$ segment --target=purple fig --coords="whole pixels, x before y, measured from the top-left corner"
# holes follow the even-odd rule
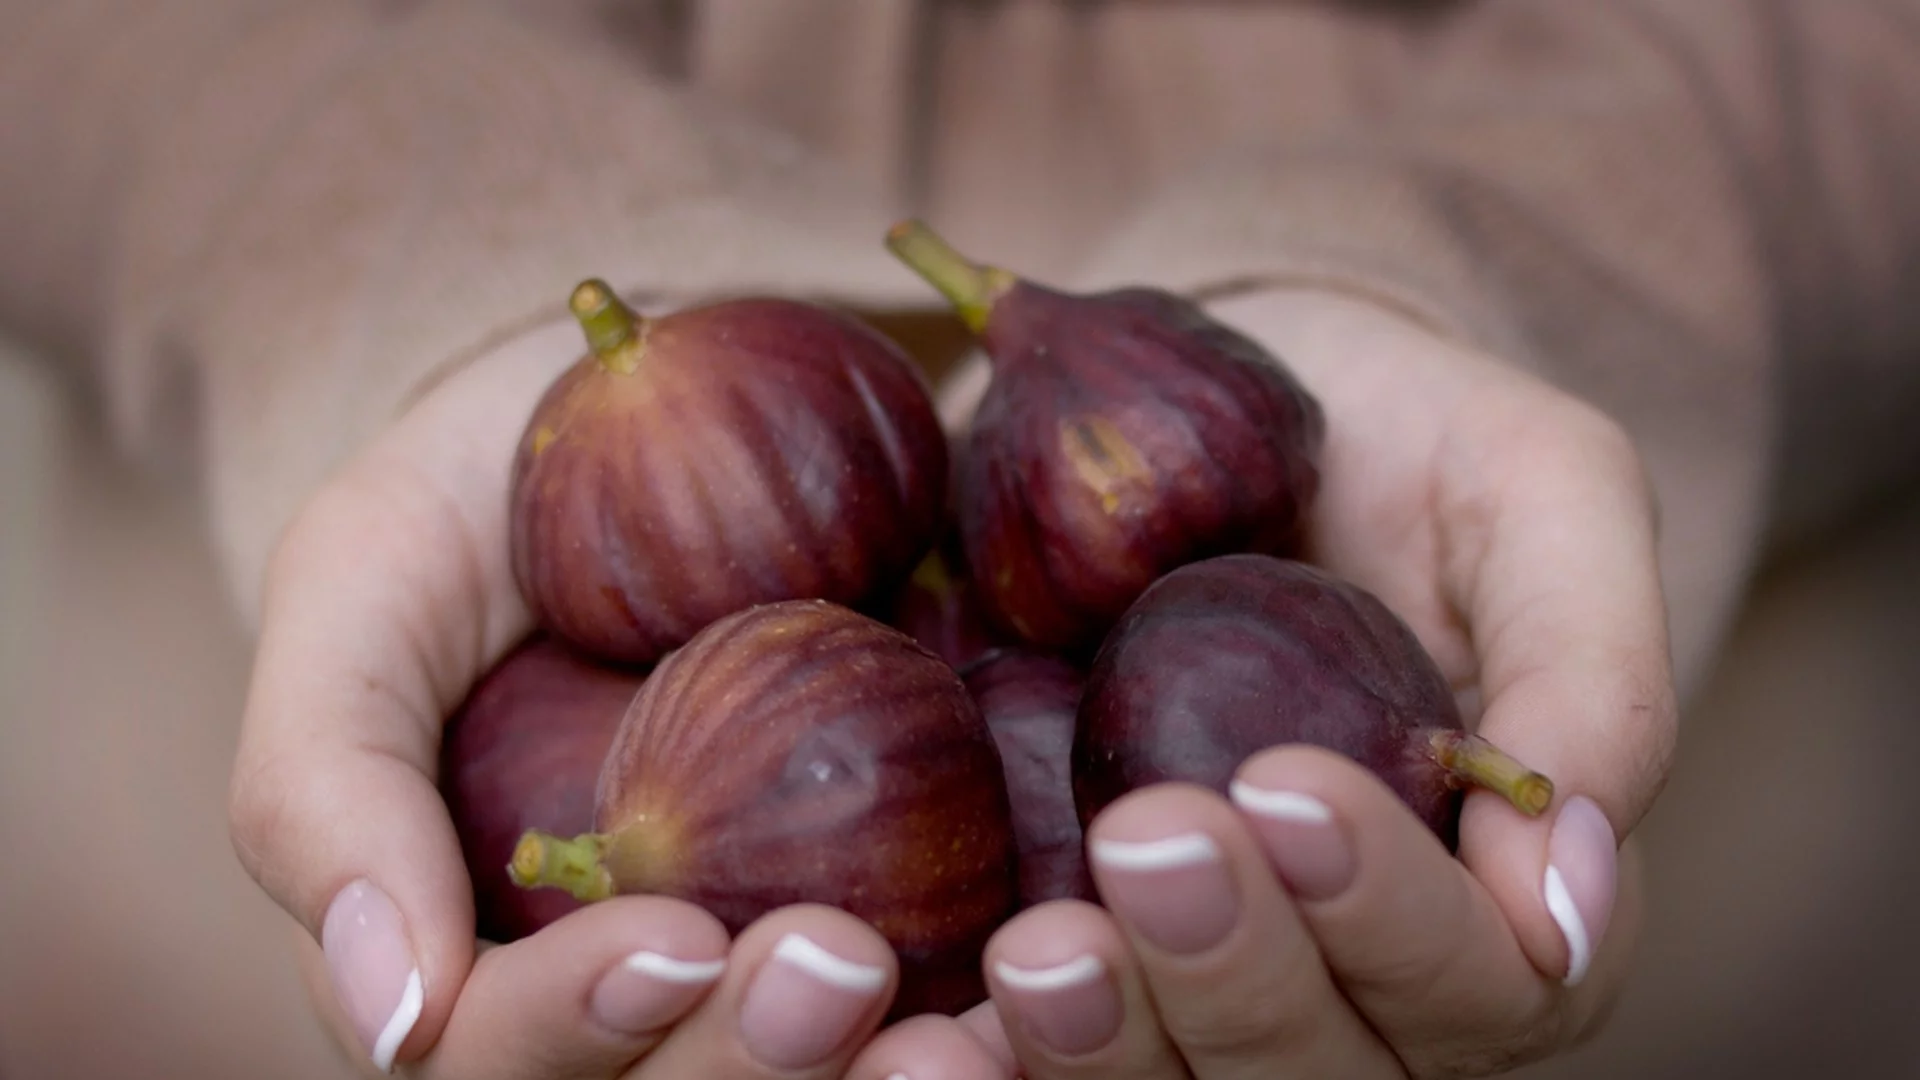
[[[514,886],[507,869],[520,836],[530,827],[573,833],[592,827],[595,784],[619,723],[644,680],[643,676],[595,664],[544,635],[534,635],[505,655],[475,686],[444,727],[439,784],[460,841],[475,894],[478,936],[501,944],[527,936],[582,905],[561,891],[529,892]]]
[[[955,502],[971,578],[979,584],[983,609],[997,626],[1048,652],[1091,650],[1128,605],[1159,576],[1185,563],[1234,552],[1297,554],[1320,482],[1319,463],[1325,426],[1322,407],[1288,368],[1260,344],[1208,316],[1197,304],[1163,290],[1139,286],[1077,295],[1034,283],[1001,268],[972,263],[919,221],[896,224],[886,240],[892,252],[944,294],[980,338],[993,370],[955,469]]]
[[[1242,553],[1205,560],[1171,571],[1142,594],[1110,633],[1090,670],[1079,716],[1072,780],[1083,825],[1127,791],[1163,781],[1187,781],[1225,793],[1235,771],[1252,754],[1280,744],[1311,743],[1346,755],[1377,774],[1450,849],[1456,844],[1458,814],[1467,784],[1492,789],[1528,815],[1538,815],[1552,802],[1553,784],[1483,739],[1466,731],[1450,684],[1408,626],[1370,592],[1302,562]]]
[[[600,775],[593,831],[568,840],[544,831],[528,832],[514,856],[514,880],[524,887],[553,886],[588,901],[626,892],[670,895],[698,904],[736,932],[771,910],[801,901],[835,905],[869,922],[893,945],[902,963],[895,1013],[959,1012],[986,998],[979,961],[987,939],[1014,909],[1016,869],[1008,796],[994,739],[956,672],[903,633],[825,600],[796,600],[749,608],[713,622],[658,665],[624,718]]]
[[[959,671],[999,746],[1011,804],[1013,834],[1019,861],[1020,900],[1022,908],[1067,897],[1097,902],[1097,893],[1085,862],[1082,826],[1077,814],[1072,786],[1071,760],[1084,674],[1063,659],[1010,648],[1000,648],[984,654]]]
[[[1004,638],[987,623],[980,611],[975,588],[956,567],[953,556],[939,548],[930,551],[897,594],[888,622],[958,670],[1002,644]]]
[[[887,598],[932,545],[947,521],[949,449],[922,373],[895,343],[852,316],[808,303],[767,297],[720,301],[649,319],[637,315],[598,280],[579,285],[570,302],[591,350],[550,386],[525,427],[511,478],[510,548],[517,582],[539,623],[597,657],[638,665],[651,663],[715,619],[755,603],[819,597],[859,608]]]

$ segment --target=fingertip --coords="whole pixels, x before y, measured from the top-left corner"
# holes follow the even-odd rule
[[[983,956],[993,1000],[1012,1044],[1036,1047],[1049,1057],[1078,1058],[1094,1054],[1113,1044],[1122,1034],[1128,996],[1139,996],[1139,975],[1122,932],[1100,907],[1078,900],[1056,900],[1035,907],[1012,919],[991,938]]]
[[[416,822],[416,830],[398,830],[392,846],[382,845],[329,874],[345,881],[327,897],[318,873],[303,882],[325,901],[312,921],[333,992],[366,1057],[382,1072],[392,1072],[397,1063],[415,1060],[435,1044],[475,963],[473,900],[463,864],[446,850],[455,843],[448,825],[435,845],[433,811],[423,807],[402,812]],[[313,848],[309,872],[329,864],[326,848]],[[403,791],[394,793],[400,805],[411,801]]]
[[[923,1015],[906,1019],[882,1032],[860,1052],[846,1073],[849,1080],[1016,1080],[1019,1065],[1008,1055],[1004,1060],[993,1052],[961,1021],[944,1016]]]
[[[895,951],[874,928],[843,910],[820,904],[799,904],[771,913],[743,931],[733,953],[737,972],[728,990],[738,1010],[735,1034],[747,1055],[762,1066],[774,1070],[810,1070],[850,1056],[859,1043],[878,1028],[898,986],[899,968]]]
[[[491,948],[475,963],[440,1042],[431,1050],[436,1071],[444,1075],[482,1077],[513,1075],[535,1061],[559,1075],[615,1075],[661,1042],[669,1028],[703,1003],[728,971],[728,934],[711,915],[690,904],[664,897],[622,896],[590,904],[517,941]]]

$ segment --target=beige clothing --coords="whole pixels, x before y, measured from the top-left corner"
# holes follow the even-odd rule
[[[878,238],[894,215],[923,212],[972,251],[1070,286],[1138,279],[1197,288],[1247,275],[1316,277],[1394,295],[1612,408],[1640,435],[1667,501],[1670,562],[1688,638],[1706,640],[1730,601],[1770,493],[1792,525],[1848,504],[1920,459],[1909,430],[1920,415],[1920,308],[1900,303],[1920,262],[1920,141],[1920,4],[1912,0],[1669,0],[1203,4],[855,0],[327,4],[242,0],[165,4],[12,4],[0,67],[0,318],[93,371],[126,447],[143,458],[197,438],[222,549],[244,603],[278,527],[328,467],[383,423],[424,373],[557,304],[576,278],[596,273],[661,302],[721,290],[777,287],[877,306],[926,304],[927,290],[884,255]]]
[[[576,279],[595,273],[661,306],[719,291],[780,288],[882,309],[931,306],[932,297],[879,246],[893,217],[920,212],[973,252],[1069,286],[1140,280],[1197,289],[1245,279],[1322,281],[1391,298],[1609,407],[1642,441],[1665,503],[1665,552],[1685,670],[1702,672],[1752,568],[1763,526],[1792,539],[1911,475],[1920,460],[1920,304],[1920,0],[1465,0],[1459,3],[827,0],[389,2],[0,0],[0,321],[99,401],[124,459],[203,483],[222,572],[245,613],[276,530],[329,468],[388,420],[422,378],[558,306]],[[126,481],[92,458],[49,476],[77,486],[73,504],[47,557],[82,604],[35,607],[61,616],[23,701],[86,710],[8,745],[51,760],[133,723],[196,795],[176,805],[150,775],[85,759],[74,771],[101,790],[75,813],[110,842],[131,881],[161,880],[170,864],[201,867],[213,905],[183,888],[65,903],[94,878],[53,864],[25,911],[60,913],[63,932],[11,939],[0,970],[71,981],[0,986],[32,1009],[0,1008],[0,1040],[92,1077],[115,1043],[55,1054],[46,1038],[80,1014],[170,1016],[135,1034],[175,1063],[248,1060],[169,1031],[298,1031],[267,918],[216,835],[224,740],[182,744],[156,734],[237,708],[245,638],[209,621],[211,564],[193,565],[192,532],[174,515],[129,516]],[[1751,951],[1808,911],[1860,915],[1859,895],[1912,895],[1801,836],[1802,909],[1734,931],[1686,902],[1711,808],[1773,806],[1737,784],[1804,784],[1837,807],[1855,790],[1840,764],[1809,780],[1784,756],[1730,767],[1718,802],[1678,779],[1666,858],[1680,920],[1653,928],[1657,948],[1682,951],[1710,930]],[[76,970],[167,969],[174,939],[202,962],[231,948],[247,975],[170,1013],[144,1013],[169,982],[152,974],[93,1004]],[[1773,664],[1825,639],[1770,645],[1763,626],[1750,681],[1706,700],[1735,722],[1773,704],[1777,746],[1818,696],[1753,696]],[[1853,680],[1828,723],[1871,732],[1907,669],[1886,662]],[[95,647],[142,647],[142,692],[86,676]],[[67,790],[24,765],[4,774],[11,822]],[[5,836],[8,864],[38,866],[61,850],[27,827]],[[94,573],[154,550],[176,553],[171,575]],[[171,820],[194,828],[191,853],[158,860]],[[1771,882],[1749,859],[1718,882],[1751,893]],[[1711,996],[1743,985],[1700,969],[1692,986]],[[1639,1030],[1675,1034],[1642,1004]],[[79,969],[50,949],[93,948]],[[144,910],[161,933],[128,930]]]

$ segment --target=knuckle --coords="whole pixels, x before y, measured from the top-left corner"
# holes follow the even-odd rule
[[[1261,993],[1227,996],[1195,995],[1187,1007],[1166,1009],[1162,1020],[1169,1037],[1186,1052],[1216,1059],[1285,1060],[1294,1052],[1315,1044],[1323,1024],[1320,1009],[1293,1007],[1293,995],[1274,989]]]
[[[268,886],[273,867],[274,838],[284,833],[283,825],[289,813],[289,787],[281,770],[274,767],[270,759],[244,754],[236,763],[230,786],[227,811],[230,840],[237,856],[249,875],[263,886]]]
[[[1482,1029],[1458,1033],[1453,1037],[1430,1045],[1417,1053],[1402,1054],[1409,1073],[1416,1080],[1463,1080],[1502,1075],[1544,1059],[1568,1047],[1568,1031],[1563,1010],[1557,1002]]]

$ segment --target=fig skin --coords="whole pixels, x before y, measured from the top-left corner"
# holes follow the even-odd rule
[[[887,622],[913,637],[919,644],[958,670],[1008,643],[1005,637],[988,624],[980,611],[973,584],[967,580],[953,551],[939,548],[929,552],[897,594]]]
[[[1073,787],[1082,826],[1126,792],[1164,780],[1195,783],[1225,794],[1236,770],[1252,754],[1279,744],[1310,743],[1344,754],[1379,776],[1452,851],[1456,848],[1458,819],[1466,785],[1475,784],[1497,791],[1528,815],[1538,815],[1552,802],[1552,784],[1477,736],[1467,734],[1450,684],[1408,626],[1371,593],[1304,562],[1238,553],[1190,564],[1164,575],[1137,600],[1114,628],[1089,671],[1073,754]]]
[[[1014,648],[995,648],[959,671],[999,747],[1011,805],[1013,834],[1018,855],[1020,904],[1022,909],[1051,900],[1068,898],[1097,902],[1097,892],[1085,860],[1083,831],[1073,793],[1071,761],[1084,676],[1080,670],[1063,659]]]
[[[957,1013],[987,998],[979,960],[990,935],[1015,910],[1016,866],[1009,799],[994,738],[955,671],[903,633],[842,606],[816,599],[759,605],[721,618],[659,664],[622,721],[599,778],[593,833],[570,840],[532,832],[515,855],[515,881],[525,887],[556,884],[588,899],[627,893],[665,894],[698,904],[736,933],[769,911],[802,901],[835,905],[870,923],[892,944],[902,963],[894,1014]]]
[[[460,841],[475,895],[478,936],[503,944],[530,935],[583,905],[559,891],[530,892],[516,887],[507,870],[517,842],[530,827],[572,833],[591,828],[597,779],[620,722],[645,676],[593,663],[546,635],[535,633],[494,664],[448,721],[443,735],[439,784]]]
[[[1041,650],[1091,652],[1121,613],[1158,577],[1180,565],[1231,552],[1297,555],[1321,480],[1319,462],[1327,425],[1321,404],[1286,365],[1259,343],[1208,316],[1199,305],[1158,288],[1132,287],[1082,294],[1064,292],[964,258],[920,222],[901,222],[888,236],[893,252],[947,295],[980,338],[993,370],[955,468],[955,498],[970,575],[981,587],[981,605],[993,624]]]
[[[538,623],[596,657],[634,665],[650,664],[723,615],[757,603],[819,597],[860,609],[887,598],[931,547],[945,525],[951,461],[925,377],[896,343],[850,315],[804,302],[763,296],[724,300],[645,320],[626,307],[602,281],[588,280],[576,289],[571,305],[588,338],[589,352],[550,385],[524,429],[511,476],[510,535],[513,573]]]

